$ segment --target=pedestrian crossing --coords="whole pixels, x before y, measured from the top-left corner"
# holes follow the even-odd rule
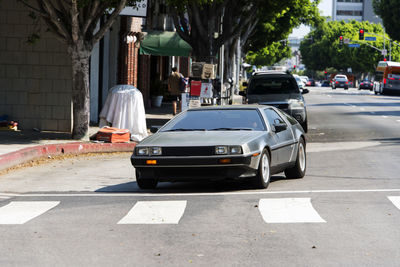
[[[262,217],[263,221],[268,224],[275,224],[279,223],[283,224],[298,223],[328,223],[325,219],[320,216],[317,210],[312,203],[312,198],[260,198],[258,204],[258,215]],[[129,211],[116,223],[122,225],[138,225],[161,224],[179,224],[181,220],[185,215],[188,200],[166,200],[164,201],[137,201]],[[21,225],[37,219],[41,216],[45,216],[50,210],[57,208],[62,201],[12,201],[7,204],[0,207],[0,225]],[[400,196],[387,196],[387,203],[394,206],[400,210]]]

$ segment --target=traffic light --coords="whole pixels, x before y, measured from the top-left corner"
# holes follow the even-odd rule
[[[364,29],[360,29],[359,32],[359,40],[364,40]]]
[[[295,66],[294,64],[293,69],[296,69],[296,65]]]
[[[342,46],[343,44],[343,36],[340,36],[339,39],[339,45]]]

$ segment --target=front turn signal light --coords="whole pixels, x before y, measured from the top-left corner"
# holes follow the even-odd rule
[[[146,160],[146,164],[149,165],[156,165],[157,164],[157,160]]]

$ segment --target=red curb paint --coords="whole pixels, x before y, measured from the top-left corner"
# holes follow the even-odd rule
[[[75,143],[54,144],[42,145],[25,148],[17,151],[1,155],[0,156],[0,171],[29,161],[43,157],[50,156],[54,156],[66,154],[76,154],[110,152],[132,152],[137,143],[89,143],[73,142]]]

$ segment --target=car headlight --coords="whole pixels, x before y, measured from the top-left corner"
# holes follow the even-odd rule
[[[150,150],[150,154],[153,155],[161,155],[162,153],[161,147],[151,147],[149,148]]]
[[[242,154],[242,150],[241,146],[216,146],[215,149],[215,154],[219,155],[236,154]]]
[[[228,153],[228,149],[227,146],[217,146],[215,149],[215,153],[218,155],[223,155]]]
[[[241,146],[231,146],[230,149],[230,154],[241,154],[242,152]]]
[[[293,109],[301,109],[299,108],[303,109],[304,107],[304,102],[302,101],[291,101],[290,104],[290,108]]]
[[[149,149],[147,147],[143,147],[141,148],[137,148],[136,153],[137,155],[142,156],[149,155]]]
[[[161,147],[139,147],[141,148],[137,148],[137,150],[136,154],[139,156],[157,155],[162,155],[162,152]]]

